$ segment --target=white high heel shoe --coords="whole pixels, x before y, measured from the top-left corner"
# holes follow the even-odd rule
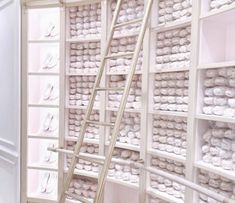
[[[51,69],[52,69],[56,66],[57,66],[58,61],[58,57],[50,53],[48,53],[44,60],[42,67],[42,69],[48,69],[46,70]]]
[[[53,38],[54,37],[58,35],[58,33],[56,31],[56,27],[53,23],[49,23],[48,27],[45,32],[44,37],[48,38],[49,37]]]
[[[48,113],[43,123],[43,131],[46,132],[53,132],[57,129],[56,120],[55,116],[53,114],[49,113]]]
[[[58,97],[57,93],[53,84],[49,83],[48,83],[44,92],[43,99],[45,101],[49,101],[47,100],[53,101],[51,100],[56,100]]]
[[[48,172],[44,173],[43,178],[41,184],[40,192],[42,193],[46,193],[47,187],[48,182],[50,178],[50,174],[51,173]]]

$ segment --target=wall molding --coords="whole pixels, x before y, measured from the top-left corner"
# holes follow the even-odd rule
[[[9,163],[7,164],[15,165],[18,161],[19,156],[17,152],[12,150],[6,149],[8,148],[2,147],[0,145],[0,159],[3,161]]]
[[[2,146],[13,149],[16,149],[16,146],[14,142],[10,141],[0,137],[0,148]]]
[[[13,3],[14,0],[0,0],[0,10],[3,9],[8,6],[12,3]]]

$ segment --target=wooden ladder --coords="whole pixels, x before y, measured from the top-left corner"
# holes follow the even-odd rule
[[[77,143],[73,152],[65,149],[57,148],[48,148],[49,151],[68,153],[73,155],[71,163],[69,167],[66,179],[64,184],[62,193],[60,195],[59,203],[64,203],[67,195],[68,196],[85,203],[100,203],[102,198],[103,192],[108,171],[112,158],[113,153],[118,135],[121,122],[127,101],[133,78],[136,68],[137,62],[142,45],[152,6],[153,0],[148,0],[147,6],[146,6],[143,18],[135,19],[127,22],[121,23],[117,23],[119,13],[121,6],[122,0],[118,0],[117,3],[111,25],[111,29],[109,34],[107,43],[105,48],[105,52],[102,54],[100,67],[94,85],[90,98],[86,112]],[[68,191],[74,172],[77,161],[80,158],[103,166],[99,173],[98,180],[98,185],[96,195],[94,201],[89,200],[70,193]],[[98,91],[123,91],[123,93],[115,123],[96,122],[89,120],[94,104],[95,98]],[[86,129],[89,124],[113,127],[113,129],[110,142],[106,156],[91,155],[80,153],[81,146],[82,146],[85,135]],[[128,74],[125,86],[124,88],[118,88],[100,87],[100,82],[105,69],[106,60],[114,58],[118,58],[120,57],[124,58],[128,57],[132,57],[132,61],[129,73]],[[117,54],[113,54],[109,55],[110,50],[110,46],[112,41],[115,29],[132,24],[138,23],[142,22],[140,31],[134,51],[135,52],[129,52]]]

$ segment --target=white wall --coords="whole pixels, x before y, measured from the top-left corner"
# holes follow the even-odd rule
[[[0,203],[20,203],[19,182],[19,167],[20,133],[20,92],[20,59],[19,53],[20,35],[20,11],[19,0],[0,0]]]

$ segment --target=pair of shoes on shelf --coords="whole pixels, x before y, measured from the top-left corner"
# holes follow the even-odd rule
[[[42,69],[47,70],[52,69],[57,66],[58,62],[58,58],[56,54],[53,55],[52,53],[48,53],[45,58],[42,66]]]
[[[53,23],[49,23],[49,24],[45,32],[44,37],[49,38],[49,37],[52,38],[57,36],[58,34],[56,28],[56,27]]]
[[[44,122],[43,123],[43,132],[55,132],[53,131],[57,130],[57,119],[54,117],[56,116],[50,113],[49,112],[45,118]]]
[[[48,83],[45,89],[43,96],[43,100],[46,101],[51,100],[49,101],[56,100],[58,98],[58,94],[54,85],[50,83]]]

